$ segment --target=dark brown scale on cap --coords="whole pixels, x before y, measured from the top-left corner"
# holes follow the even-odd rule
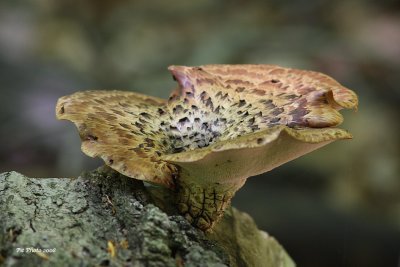
[[[284,112],[284,109],[282,108],[274,108],[276,109],[272,110],[271,114],[272,116],[276,116]]]

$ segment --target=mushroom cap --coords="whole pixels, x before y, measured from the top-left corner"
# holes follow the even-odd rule
[[[271,65],[207,65],[198,67],[173,66],[169,68],[179,86],[171,95],[168,101],[131,92],[115,91],[94,91],[80,92],[60,98],[56,108],[57,118],[71,120],[78,128],[82,141],[82,151],[92,157],[99,156],[111,167],[124,175],[170,187],[174,187],[174,178],[183,173],[190,179],[205,183],[214,182],[222,183],[245,178],[270,170],[286,162],[336,140],[351,138],[350,134],[343,130],[333,127],[343,122],[343,118],[338,111],[343,108],[357,108],[358,101],[355,93],[341,85],[333,79],[321,73],[287,68]]]
[[[126,176],[163,185],[171,188],[174,186],[173,179],[176,168],[172,165],[160,160],[158,155],[162,149],[157,141],[158,133],[153,132],[152,121],[159,116],[160,109],[165,105],[166,101],[158,98],[130,92],[118,91],[102,91],[98,90],[78,92],[68,96],[61,97],[58,101],[56,107],[56,114],[58,119],[72,120],[78,129],[82,143],[81,148],[84,153],[91,157],[101,157],[107,165]]]

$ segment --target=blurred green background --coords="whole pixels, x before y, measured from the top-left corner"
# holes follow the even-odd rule
[[[173,64],[192,65],[209,64],[262,63],[314,70],[326,73],[358,93],[360,101],[359,112],[346,111],[344,127],[354,134],[354,140],[337,142],[263,175],[251,178],[234,199],[234,205],[253,216],[259,227],[277,238],[300,266],[399,266],[400,248],[400,1],[337,0],[295,1],[282,0],[262,1],[235,1],[201,0],[197,1],[65,0],[1,0],[0,5],[0,172],[15,170],[34,177],[74,177],[101,164],[99,160],[89,158],[81,153],[79,136],[72,123],[55,120],[54,107],[59,97],[78,90],[93,89],[127,89],[165,98],[175,86],[166,68]]]

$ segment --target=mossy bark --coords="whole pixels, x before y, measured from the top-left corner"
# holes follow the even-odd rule
[[[60,178],[30,178],[14,172],[0,174],[0,265],[11,266],[231,266],[294,266],[292,261],[280,245],[273,239],[257,228],[249,216],[234,209],[230,209],[212,233],[205,234],[192,226],[181,216],[176,213],[174,202],[174,193],[162,188],[144,186],[142,182],[123,176],[106,168],[102,168],[82,175],[78,179]]]

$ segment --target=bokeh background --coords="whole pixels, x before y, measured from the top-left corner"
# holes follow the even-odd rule
[[[262,63],[314,70],[326,73],[358,93],[361,103],[358,112],[346,111],[344,127],[354,134],[354,140],[337,142],[261,176],[251,178],[234,199],[234,205],[253,216],[259,227],[277,238],[300,266],[399,266],[400,252],[400,10],[400,1],[337,0],[295,1],[282,0],[254,1],[201,0],[197,1],[163,0],[138,1],[128,0],[1,0],[0,8],[0,172],[14,170],[33,177],[74,177],[101,164],[99,160],[88,158],[81,153],[79,137],[75,128],[71,123],[55,120],[54,107],[57,99],[61,96],[83,89],[127,89],[165,98],[175,85],[165,67],[172,64],[193,65],[216,63]]]

